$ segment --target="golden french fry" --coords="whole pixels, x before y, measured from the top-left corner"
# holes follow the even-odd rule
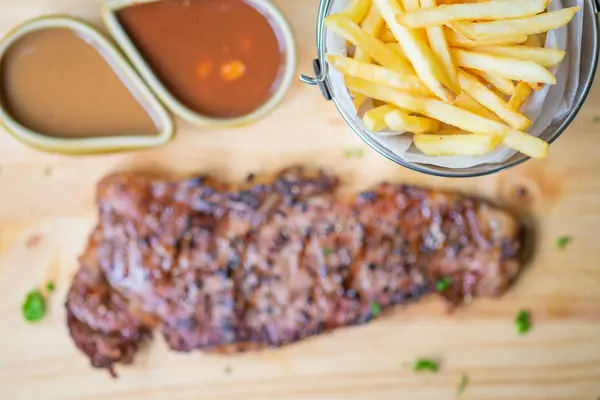
[[[520,110],[528,98],[530,94],[532,89],[528,83],[524,82],[520,82],[516,84],[515,92],[509,100],[507,105],[511,108],[516,111]]]
[[[331,30],[367,53],[379,64],[396,72],[414,74],[413,70],[411,66],[407,61],[400,57],[390,49],[382,42],[367,33],[356,24],[347,18],[331,15],[325,19],[325,24],[326,28]]]
[[[444,27],[444,32],[449,45],[452,47],[456,47],[468,49],[483,46],[508,45],[523,43],[527,41],[528,35],[506,35],[493,37],[483,40],[474,41],[448,27]]]
[[[524,44],[524,45],[532,47],[545,47],[545,41],[546,33],[541,33],[539,34],[529,35],[527,40]],[[529,82],[529,86],[534,90],[540,90],[544,85],[540,83],[536,82],[535,83]]]
[[[454,86],[458,86],[457,69],[452,59],[444,32],[443,27],[439,26],[435,26],[426,28],[427,37],[431,48],[433,52],[443,64],[446,74]],[[421,7],[425,9],[438,7],[437,6],[436,0],[421,0]]]
[[[461,129],[454,126],[442,123],[439,129],[434,133],[441,135],[454,135],[463,134],[466,132],[465,131]]]
[[[402,47],[407,57],[410,61],[416,73],[435,95],[446,101],[454,101],[460,92],[460,88],[453,84],[447,76],[442,66],[438,63],[427,42],[422,40],[415,32],[399,24],[396,20],[396,15],[402,12],[396,0],[374,0],[387,24]]]
[[[502,143],[506,146],[516,150],[532,158],[546,158],[549,146],[549,144],[538,138],[517,130],[512,129],[508,129],[503,139]]]
[[[345,75],[357,77],[372,82],[381,84],[405,91],[411,92],[418,95],[432,96],[433,95],[429,90],[414,73],[406,74],[400,74],[384,67],[372,64],[360,62],[347,57],[332,55],[328,54],[326,57],[328,62],[331,66]]]
[[[346,77],[346,85],[349,90],[361,93],[371,98],[378,99],[415,113],[420,114],[447,124],[455,126],[469,132],[490,136],[498,136],[502,137],[502,143],[530,157],[537,158],[543,158],[547,156],[549,144],[540,139],[513,129],[501,123],[487,119],[473,113],[436,99],[411,95],[392,88],[376,84],[355,77]]]
[[[501,120],[492,112],[478,102],[466,92],[464,90],[459,97],[455,102],[454,105],[464,110],[471,112],[480,116],[487,119],[500,122]]]
[[[336,15],[342,16],[349,19],[358,24],[364,19],[371,5],[371,0],[352,0],[341,12]]]
[[[387,25],[383,25],[385,26],[381,29],[379,36],[379,40],[380,40],[385,43],[397,43],[397,40]]]
[[[402,0],[402,4],[405,11],[409,12],[418,10],[420,7],[419,0]]]
[[[398,41],[388,26],[384,25],[380,32],[379,36],[379,40],[385,43],[397,43]],[[427,38],[426,33],[424,29],[417,29],[412,32],[422,40],[426,42]]]
[[[359,93],[360,94],[355,94],[353,97],[353,103],[357,111],[358,110],[359,110],[364,102],[367,100],[367,96],[364,95]]]
[[[545,47],[545,39],[546,33],[541,33],[539,34],[529,35],[526,40],[523,44],[527,46],[534,47]]]
[[[390,112],[396,109],[393,105],[384,105],[372,109],[366,112],[363,117],[363,122],[366,128],[371,132],[376,133],[382,130],[388,128],[385,119],[385,115]]]
[[[527,17],[487,22],[476,22],[472,23],[458,22],[451,23],[451,27],[466,36],[474,40],[483,40],[492,36],[521,34],[530,35],[540,33],[559,28],[569,23],[580,7],[571,7],[555,11],[549,12]],[[504,4],[509,3],[505,0]]]
[[[440,26],[454,21],[475,20],[496,20],[525,17],[537,14],[545,10],[549,0],[525,0],[495,1],[494,0],[478,3],[466,4],[442,5],[438,7],[410,12],[405,13],[398,16],[399,21],[405,26],[411,28],[418,28],[434,26]]]
[[[557,65],[562,61],[565,56],[565,51],[557,49],[539,47],[519,46],[487,46],[483,47],[478,47],[476,51],[480,52],[522,60],[535,62],[545,67],[552,67]]]
[[[393,43],[387,43],[386,46],[403,58],[405,59],[407,58],[401,45],[397,42]]]
[[[484,85],[475,77],[460,69],[458,75],[461,88],[465,91],[481,104],[488,108],[505,121],[513,128],[519,130],[525,130],[530,125],[530,121],[523,115],[509,107],[507,102],[502,99]]]
[[[464,155],[471,156],[487,154],[492,151],[500,144],[501,140],[500,136],[491,136],[472,134],[441,135],[423,134],[418,134],[413,136],[413,142],[417,148],[423,153],[430,156],[443,156]]]
[[[521,81],[555,84],[557,79],[546,69],[540,65],[534,62],[520,60],[483,53],[468,51],[460,49],[450,49],[454,60],[458,66],[491,72],[506,78]]]
[[[431,133],[435,132],[439,129],[440,125],[439,121],[424,117],[413,116],[402,110],[396,109],[384,115],[384,119],[386,124],[391,130],[396,131],[418,133]]]
[[[507,95],[513,95],[515,91],[515,87],[514,82],[506,78],[499,76],[494,73],[486,71],[476,70],[469,70],[469,73],[478,76],[490,84],[494,87],[501,93]]]
[[[361,28],[368,34],[377,38],[381,30],[384,25],[384,21],[375,4],[371,3],[369,10],[360,25]],[[366,52],[360,48],[356,48],[353,58],[358,61],[368,62],[372,62],[372,57]]]

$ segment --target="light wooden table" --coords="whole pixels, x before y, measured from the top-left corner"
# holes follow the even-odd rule
[[[174,142],[163,148],[133,153],[76,158],[44,154],[27,148],[0,131],[0,400],[29,399],[138,399],[303,400],[312,399],[343,400],[452,399],[463,371],[471,378],[464,399],[554,399],[597,400],[600,396],[600,144],[600,88],[595,89],[573,126],[552,148],[547,161],[531,162],[499,176],[465,180],[434,179],[406,171],[365,148],[364,158],[344,158],[344,149],[363,146],[342,122],[333,105],[322,100],[317,89],[296,83],[284,104],[270,117],[250,127],[224,131],[199,130],[183,124]],[[385,179],[454,188],[487,196],[509,205],[534,218],[538,230],[536,256],[514,288],[500,300],[477,301],[448,316],[441,301],[435,298],[410,306],[368,326],[346,329],[279,350],[236,356],[182,355],[168,352],[160,339],[139,354],[133,367],[119,368],[120,380],[111,380],[106,373],[91,370],[85,357],[74,348],[66,330],[63,302],[77,259],[94,219],[93,195],[95,182],[107,172],[122,169],[161,169],[178,173],[213,172],[226,179],[240,179],[251,171],[270,171],[294,163],[323,167],[343,175],[349,189],[361,188]],[[97,21],[101,0],[0,0],[0,28],[3,32],[20,21],[44,13],[66,12]],[[293,24],[298,40],[300,56],[299,72],[310,72],[310,62],[315,53],[314,34],[317,0],[278,0]],[[20,305],[27,291],[49,279],[56,280],[57,292],[51,299],[49,316],[38,325],[29,325],[21,318]],[[443,359],[442,371],[435,375],[414,375],[409,366],[419,355]],[[521,308],[532,309],[536,327],[525,337],[517,336],[512,320]],[[555,239],[562,234],[573,235],[573,241],[564,252],[556,249]],[[527,190],[525,198],[517,197],[521,187]]]

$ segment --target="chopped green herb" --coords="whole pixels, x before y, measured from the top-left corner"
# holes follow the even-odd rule
[[[344,156],[347,158],[352,158],[354,157],[359,158],[363,156],[364,155],[364,151],[363,150],[359,148],[354,148],[356,149],[348,149],[344,152]]]
[[[46,167],[45,167],[44,171],[44,175],[47,176],[47,177],[52,175],[52,167],[48,166]]]
[[[556,243],[557,247],[561,250],[565,249],[567,245],[568,245],[572,238],[569,236],[562,236],[557,238]]]
[[[438,372],[439,368],[439,366],[437,362],[433,360],[429,359],[423,359],[417,359],[413,365],[413,371],[415,372],[428,371],[434,372]]]
[[[371,303],[371,313],[372,317],[376,317],[380,315],[382,311],[382,307],[381,306],[379,303],[374,301],[374,302]]]
[[[522,335],[528,332],[531,328],[532,324],[530,314],[530,312],[526,310],[521,310],[518,314],[515,320],[515,324],[517,328],[518,334]]]
[[[463,373],[461,377],[461,379],[459,385],[457,389],[457,396],[460,396],[465,390],[469,383],[469,379],[467,374]]]
[[[594,116],[593,118],[593,122],[596,123],[600,123],[600,116]]]
[[[48,282],[46,285],[46,290],[49,294],[50,293],[54,292],[55,288],[55,284],[52,282]]]
[[[40,291],[36,289],[29,292],[22,306],[22,310],[25,320],[31,322],[35,322],[40,320],[44,317],[46,309],[45,299],[44,298]]]
[[[454,280],[450,277],[446,277],[441,279],[436,282],[436,288],[437,292],[443,292],[449,288],[452,284]]]
[[[323,254],[326,256],[331,254],[334,251],[330,248],[324,248],[323,250]]]
[[[233,372],[233,368],[230,366],[226,366],[225,369],[225,373],[227,374],[231,374]]]

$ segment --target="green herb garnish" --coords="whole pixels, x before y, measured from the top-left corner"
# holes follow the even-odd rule
[[[54,292],[55,288],[55,284],[52,282],[48,282],[46,285],[46,290],[49,294],[50,293]]]
[[[44,175],[48,177],[49,176],[51,176],[53,171],[52,168],[53,167],[48,166],[44,168]]]
[[[517,330],[520,335],[523,335],[528,332],[531,328],[532,324],[530,314],[530,312],[526,310],[521,310],[515,319],[515,324],[517,328]]]
[[[344,152],[344,156],[347,158],[352,158],[354,157],[359,158],[363,156],[364,155],[364,151],[363,150],[359,148],[354,148],[356,149],[348,149]]]
[[[39,321],[44,317],[46,309],[45,299],[39,290],[36,289],[29,292],[22,306],[22,310],[25,320],[31,322],[35,322]]]
[[[561,250],[565,249],[567,245],[568,245],[572,238],[569,236],[560,236],[562,237],[558,237],[556,241],[556,246]]]
[[[424,358],[416,360],[413,366],[413,372],[429,371],[434,372],[438,372],[439,368],[439,364],[435,361],[430,359],[424,359]]]
[[[381,306],[379,303],[374,301],[374,302],[371,303],[371,313],[372,317],[376,317],[380,315],[382,311],[382,307]]]
[[[323,250],[323,254],[326,256],[331,254],[334,251],[330,248],[324,248]]]
[[[461,377],[461,379],[459,385],[457,389],[457,396],[460,396],[465,390],[469,383],[469,379],[467,375],[468,374],[463,373]]]
[[[226,366],[225,369],[225,373],[229,375],[230,374],[233,372],[233,368],[230,366]]]
[[[436,291],[439,292],[443,292],[449,288],[452,284],[454,280],[450,277],[446,277],[441,279],[436,282]]]

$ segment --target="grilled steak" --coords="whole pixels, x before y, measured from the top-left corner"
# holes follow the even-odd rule
[[[112,369],[115,362],[130,363],[139,344],[158,328],[172,350],[237,351],[283,345],[335,328],[367,322],[377,314],[377,310],[416,299],[435,290],[435,283],[443,278],[451,278],[452,285],[441,294],[454,304],[476,296],[496,296],[502,294],[521,269],[517,258],[521,227],[513,216],[478,199],[403,185],[383,184],[355,196],[335,197],[339,179],[323,173],[308,173],[297,167],[280,172],[274,179],[232,187],[208,177],[177,181],[162,181],[129,174],[115,174],[104,179],[98,186],[99,221],[83,254],[66,303],[69,330],[76,344],[91,360],[93,366]]]

